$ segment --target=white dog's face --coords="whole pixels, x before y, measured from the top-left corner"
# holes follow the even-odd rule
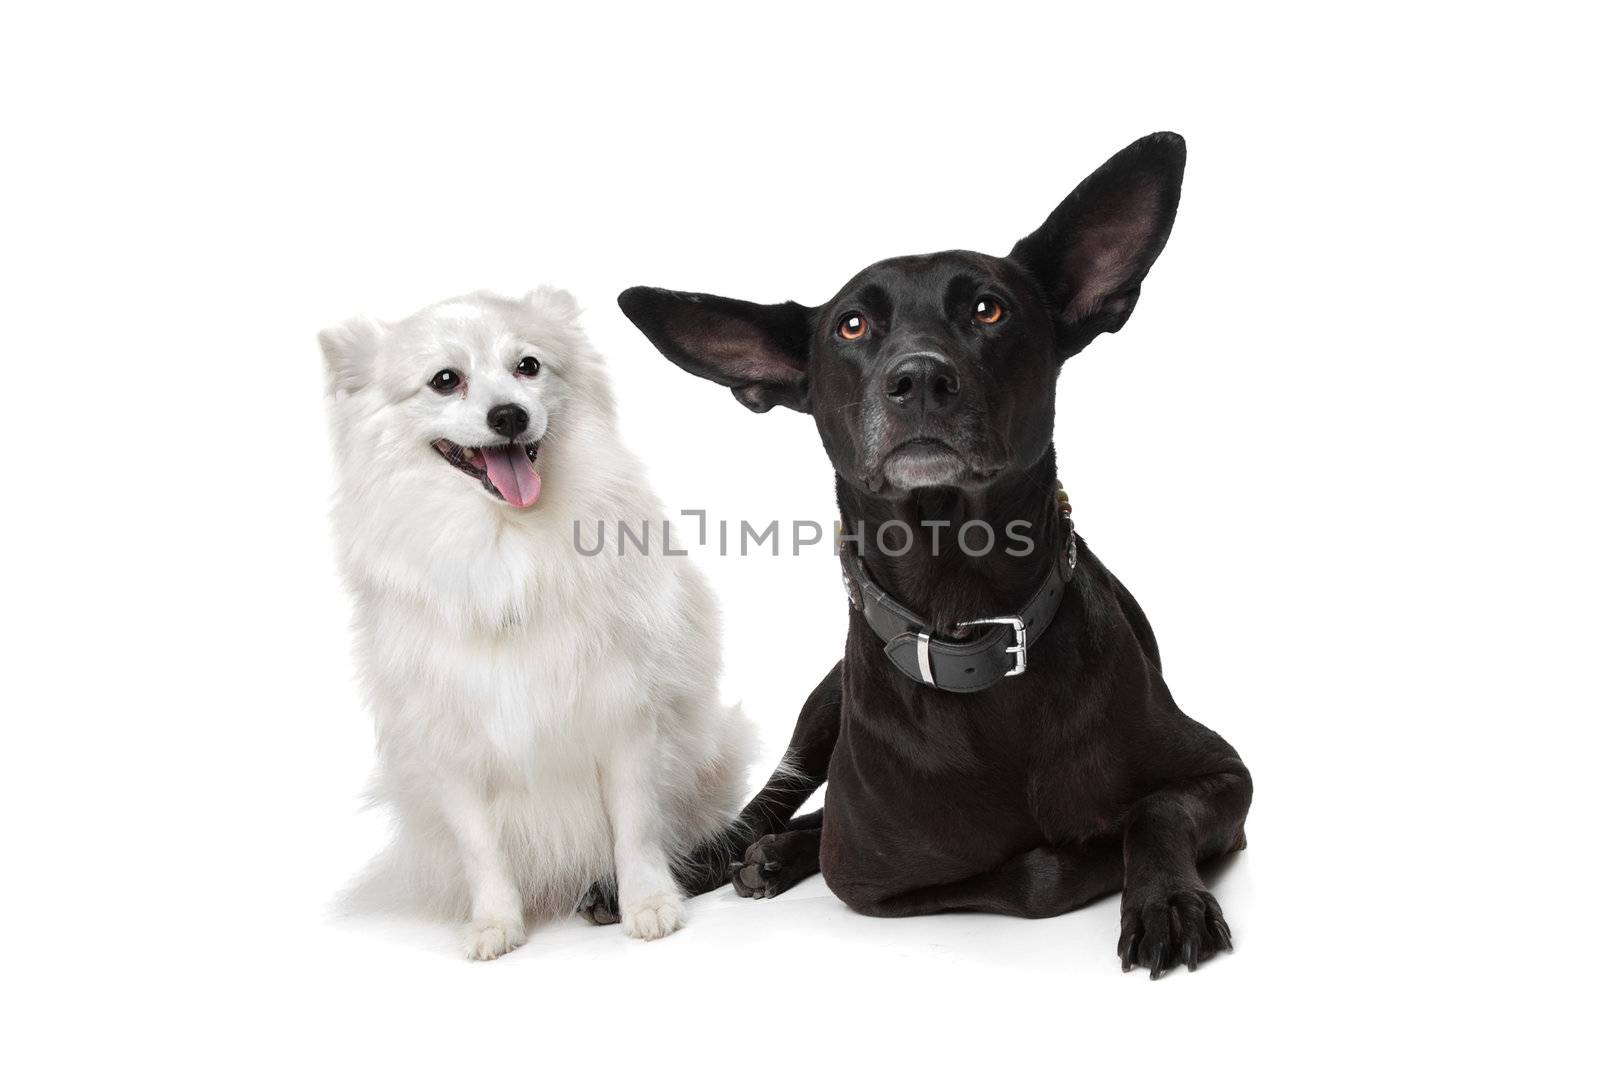
[[[540,444],[571,401],[588,348],[573,320],[578,310],[568,293],[542,288],[517,301],[482,293],[442,302],[391,325],[357,318],[319,335],[326,358],[334,422],[347,483],[380,484],[411,492],[481,494],[501,507],[527,509],[537,505],[543,484],[538,464]]]

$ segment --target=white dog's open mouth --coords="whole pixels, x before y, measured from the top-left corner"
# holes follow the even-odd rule
[[[432,447],[453,466],[478,481],[487,492],[517,508],[526,508],[535,503],[540,493],[542,479],[534,467],[540,443],[512,443],[481,448],[464,447],[446,439],[432,441]]]

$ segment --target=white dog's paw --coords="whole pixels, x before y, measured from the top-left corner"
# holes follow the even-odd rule
[[[527,939],[526,932],[520,923],[497,920],[475,921],[469,926],[466,939],[466,952],[469,958],[476,960],[493,960],[525,943]]]
[[[652,940],[667,936],[681,927],[685,920],[683,903],[676,893],[665,891],[651,894],[624,909],[621,922],[624,931],[627,935],[645,940]]]

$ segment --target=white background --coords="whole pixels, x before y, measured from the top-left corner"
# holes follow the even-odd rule
[[[1592,1008],[1595,433],[1593,33],[1574,8],[1377,5],[1031,9],[990,3],[867,13],[862,5],[558,12],[468,7],[48,8],[8,14],[2,42],[7,473],[3,742],[5,1058],[12,1062],[124,1057],[137,1047],[176,1061],[658,1057],[811,1064],[1035,1055],[1041,1061],[1323,1059],[1357,1054],[1550,1052],[1575,1039],[1580,1001]],[[315,331],[355,311],[393,317],[458,291],[558,282],[576,292],[617,384],[627,436],[667,504],[731,519],[832,519],[831,478],[809,422],[783,410],[759,417],[662,360],[614,307],[618,290],[639,283],[816,303],[872,259],[953,246],[1004,252],[1093,167],[1135,137],[1169,127],[1189,138],[1189,170],[1176,230],[1128,327],[1069,362],[1061,378],[1057,442],[1083,534],[1148,609],[1181,705],[1237,745],[1258,783],[1247,851],[1217,877],[1237,953],[1155,984],[1117,969],[1115,902],[1033,923],[984,915],[876,921],[851,914],[815,879],[776,902],[701,897],[684,932],[650,945],[570,920],[493,965],[459,960],[453,931],[330,921],[329,902],[382,840],[382,821],[357,812],[372,740],[357,698],[325,517],[331,482]],[[831,557],[720,559],[702,551],[728,618],[726,688],[761,724],[764,776],[808,690],[839,654],[846,617]]]

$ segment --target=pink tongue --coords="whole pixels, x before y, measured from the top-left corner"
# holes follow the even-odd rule
[[[538,499],[542,480],[528,457],[524,446],[513,444],[482,449],[481,453],[485,459],[489,478],[504,499],[514,507],[523,508],[530,506]]]

